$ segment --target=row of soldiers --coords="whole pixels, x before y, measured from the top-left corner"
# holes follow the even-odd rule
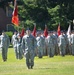
[[[34,57],[37,56],[40,58],[41,58],[45,55],[49,55],[47,56],[52,57],[56,54],[56,55],[61,54],[59,55],[65,56],[65,54],[70,54],[74,55],[74,35],[73,31],[72,33],[69,34],[71,35],[67,35],[63,32],[62,31],[60,37],[59,35],[58,37],[56,32],[49,32],[48,36],[46,37],[45,38],[42,32],[38,32],[36,37],[34,37],[31,33],[30,29],[27,29],[25,34],[22,38],[19,33],[17,35],[17,32],[13,32],[15,33],[13,34],[11,43],[12,43],[15,53],[16,57],[16,59],[21,59],[23,58],[23,54],[26,58],[26,63],[28,68],[33,68],[34,64]],[[2,55],[3,61],[6,61],[7,60],[7,56],[8,48],[10,44],[10,42],[9,37],[4,33],[6,32],[2,32],[2,35],[0,37],[0,47],[2,50]]]
[[[70,34],[68,35],[64,32],[62,30],[61,35],[59,35],[58,37],[57,32],[53,31],[55,32],[49,32],[47,37],[45,38],[42,33],[38,33],[36,39],[37,40],[38,52],[39,57],[43,57],[42,56],[47,54],[49,57],[53,57],[55,55],[59,55],[59,54],[63,56],[65,56],[65,54],[67,54],[74,55],[74,32],[70,33],[72,32],[68,33]]]

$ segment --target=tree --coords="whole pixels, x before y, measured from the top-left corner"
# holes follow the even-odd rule
[[[71,23],[74,18],[74,13],[73,15],[74,11],[74,4],[73,6],[74,1],[72,0],[66,0],[68,1],[62,0],[20,0],[20,2],[18,2],[20,20],[20,24],[22,24],[22,25],[19,26],[23,26],[24,23],[24,27],[27,28],[25,27],[30,26],[33,30],[33,24],[36,23],[37,25],[37,29],[44,29],[46,23],[48,25],[48,29],[51,30],[57,30],[57,27],[60,21],[61,27],[61,29],[65,30],[65,28],[66,30],[70,21]]]
[[[37,27],[37,29],[43,29],[44,31],[45,24],[48,25],[49,30],[57,30],[58,23],[60,22],[61,26],[62,29],[64,29],[62,30],[67,29],[69,23],[72,23],[72,21],[74,18],[74,0],[19,0],[17,1],[19,10],[20,23],[20,27],[25,27],[25,29],[28,25],[32,30],[33,28],[34,23],[36,23]],[[8,2],[15,1],[13,0],[1,0],[0,3],[0,7],[4,8],[5,5],[8,5]]]

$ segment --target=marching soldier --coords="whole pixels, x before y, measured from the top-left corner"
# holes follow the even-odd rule
[[[66,49],[66,54],[70,53],[69,52],[68,43],[68,38],[66,32],[64,30],[63,35],[65,39],[66,44],[66,48],[65,51]]]
[[[74,32],[72,32],[71,38],[71,42],[72,52],[73,57],[74,55]]]
[[[54,45],[55,55],[58,55],[59,54],[58,47],[58,37],[56,32],[53,32],[52,38],[53,38]]]
[[[11,43],[12,43],[14,50],[16,57],[17,60],[18,58],[17,47],[17,32],[15,31],[12,37]]]
[[[43,37],[42,39],[41,34],[40,31],[37,35],[36,39],[37,41],[37,46],[38,52],[37,50],[38,54],[38,57],[41,58],[43,57],[43,47],[42,42],[43,44]]]
[[[26,30],[26,35],[23,36],[22,41],[22,46],[24,53],[24,54],[26,58],[26,64],[28,68],[28,69],[32,69],[34,65],[34,60],[35,54],[35,50],[37,46],[36,43],[36,38],[35,40],[34,36],[31,35],[31,32],[29,28]]]
[[[53,57],[54,55],[54,44],[52,36],[52,33],[49,33],[46,39],[47,45],[47,49],[48,55],[49,57]]]
[[[21,42],[22,44],[22,39],[20,35],[20,33],[17,37],[17,49],[16,47],[17,51],[17,57],[18,59],[22,59],[23,58],[22,54],[23,55],[22,47]]]
[[[58,44],[60,52],[60,55],[65,56],[66,50],[65,51],[66,47],[66,42],[65,38],[63,34],[63,32],[61,32],[61,34],[58,38]]]
[[[44,55],[46,55],[46,47],[45,36],[42,34],[44,33],[41,34],[42,40],[44,42],[42,42],[43,54]]]
[[[15,52],[16,58],[17,59],[22,59],[23,58],[22,55],[23,53],[21,44],[22,40],[20,34],[17,34],[17,32],[14,32],[14,35],[12,37],[12,44]]]
[[[6,61],[7,59],[8,48],[10,44],[10,40],[8,36],[6,35],[4,31],[3,31],[1,36],[0,37],[0,47],[2,50],[2,57],[3,61]]]
[[[69,50],[69,54],[73,54],[72,53],[71,41],[72,40],[71,37],[71,31],[68,36],[67,34],[68,42],[68,46],[67,46]]]

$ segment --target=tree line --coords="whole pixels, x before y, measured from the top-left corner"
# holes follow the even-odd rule
[[[47,25],[49,30],[57,30],[57,29],[59,22],[62,30],[67,30],[67,29],[69,25],[69,24],[73,24],[71,25],[73,26],[74,13],[74,0],[18,0],[17,2],[18,8],[18,12],[20,19],[20,27],[22,27],[26,28],[28,26],[33,29],[35,23],[37,28],[37,29],[41,29],[43,30],[45,26],[45,24]],[[10,0],[5,0],[8,2]],[[74,28],[72,26],[72,29]],[[14,0],[11,0],[12,1]]]

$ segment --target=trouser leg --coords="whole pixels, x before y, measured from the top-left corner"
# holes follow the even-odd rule
[[[3,61],[6,61],[7,59],[7,53],[5,49],[3,47],[2,49],[2,57]]]

